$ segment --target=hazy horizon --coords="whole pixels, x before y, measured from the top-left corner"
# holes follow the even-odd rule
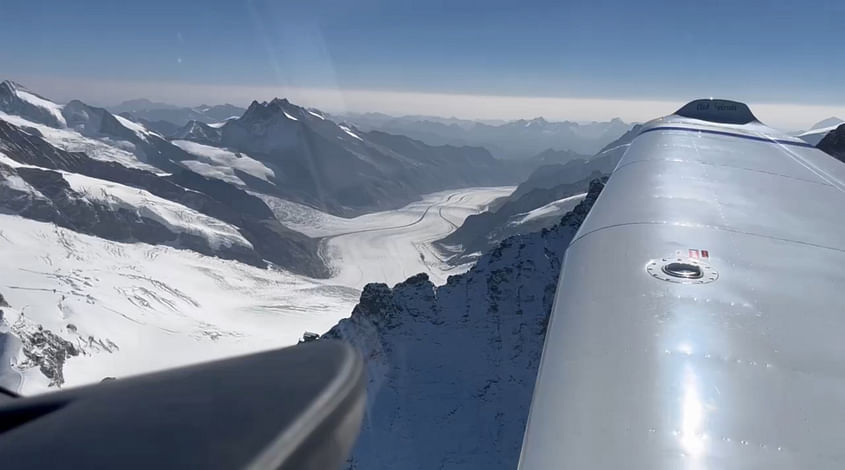
[[[551,121],[600,122],[618,118],[629,123],[644,122],[673,112],[689,101],[709,96],[691,96],[687,99],[630,99],[587,97],[506,96],[371,90],[350,90],[269,86],[207,85],[153,82],[109,81],[53,77],[0,77],[15,81],[60,104],[76,98],[90,104],[105,107],[114,106],[126,101],[141,99],[177,106],[188,106],[230,104],[246,108],[253,101],[268,101],[274,98],[286,98],[301,106],[317,108],[333,114],[374,112],[395,116],[412,115],[484,121],[510,121],[542,117]],[[715,96],[746,102],[761,121],[788,131],[804,130],[824,119],[845,115],[845,106],[830,106],[811,104],[755,102],[732,96]]]

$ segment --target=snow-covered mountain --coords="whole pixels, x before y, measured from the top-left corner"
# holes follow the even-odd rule
[[[350,318],[345,319],[324,336],[346,340],[360,349],[368,365],[368,403],[362,432],[346,468],[353,469],[444,469],[461,468],[514,469],[517,463],[546,328],[565,249],[604,185],[594,180],[584,200],[551,229],[508,238],[486,254],[466,273],[450,277],[445,286],[434,286],[425,275],[415,276],[391,288],[384,284],[368,284]]]
[[[89,150],[93,141],[109,149],[108,159],[120,153],[123,165],[157,168],[163,172],[181,175],[185,170],[247,190],[295,201],[338,215],[353,216],[376,210],[395,209],[419,199],[421,195],[451,188],[513,184],[526,175],[528,170],[493,159],[488,152],[478,147],[430,146],[406,137],[375,132],[363,133],[346,124],[333,122],[316,110],[303,108],[283,99],[254,103],[241,115],[216,123],[191,121],[176,132],[172,140],[134,120],[75,100],[63,105],[56,104],[16,84],[6,81],[0,111],[19,119],[9,121],[26,129],[36,129],[40,136],[68,151]],[[133,109],[147,103],[134,101],[123,107]],[[244,157],[246,165],[232,165]],[[211,112],[213,107],[203,107],[204,111]],[[258,171],[243,171],[248,166]],[[189,142],[207,145],[202,148]]]
[[[230,355],[294,344],[304,331],[323,332],[348,315],[367,279],[393,283],[422,270],[440,283],[450,274],[465,271],[469,266],[452,266],[438,259],[431,242],[449,233],[467,217],[484,209],[491,200],[508,194],[513,187],[465,188],[421,196],[418,201],[398,209],[345,219],[278,196],[279,168],[245,153],[186,140],[171,141],[131,119],[76,101],[60,105],[19,85],[5,81],[0,110],[0,272],[0,386],[28,394],[64,385],[76,385]],[[275,127],[272,111],[262,119],[245,119],[222,135],[245,130],[244,138],[260,137],[267,149],[286,149],[283,136],[340,137],[343,158],[369,159],[371,147],[382,151],[384,160],[425,178],[440,165],[456,173],[428,185],[440,187],[474,178],[472,165],[491,157],[478,149],[432,148],[400,136],[358,134],[354,128],[327,122],[322,133]],[[323,120],[317,111],[292,108],[279,114],[286,120],[293,118]],[[396,176],[389,167],[373,177]],[[313,152],[326,145],[300,147]]]
[[[317,252],[318,241],[282,226],[274,217],[273,213],[262,200],[224,181],[205,177],[171,163],[176,169],[176,173],[164,174],[92,158],[81,152],[68,152],[53,145],[33,131],[0,119],[0,190],[4,195],[0,202],[4,211],[40,221],[52,222],[64,227],[116,241],[139,241],[173,246],[262,266],[267,260],[295,271],[323,277],[328,272]],[[231,235],[221,240],[220,229]]]
[[[192,121],[177,133],[175,143],[185,148],[184,142],[189,141],[248,156],[267,166],[274,174],[265,180],[234,172],[252,190],[303,203],[337,215],[352,216],[371,211],[398,208],[418,199],[420,195],[450,188],[515,184],[522,175],[515,166],[495,160],[486,150],[477,147],[431,146],[404,136],[375,132],[363,132],[350,125],[333,122],[318,111],[297,106],[285,99],[275,99],[268,102],[253,102],[242,116],[218,125],[213,125]],[[207,152],[201,151],[197,155],[208,156]]]
[[[31,120],[37,122],[45,123],[54,127],[65,127],[66,123],[62,114],[60,106],[38,95],[20,84],[8,80],[0,83],[0,108],[5,112],[23,117]]]
[[[17,165],[38,166],[34,169],[5,168],[8,178],[25,178],[30,195],[49,187],[52,198],[38,199],[40,205],[28,206],[27,216],[116,241],[135,240],[187,248],[256,265],[267,261],[306,275],[325,276],[329,274],[318,248],[318,241],[282,226],[266,202],[267,197],[302,203],[333,214],[346,216],[402,207],[426,194],[449,188],[499,185],[520,180],[521,173],[508,163],[498,162],[481,148],[426,145],[408,138],[376,132],[362,133],[351,127],[328,120],[317,110],[305,109],[282,99],[253,104],[242,116],[219,124],[188,123],[180,139],[171,141],[132,120],[75,100],[61,106],[17,84],[5,81],[0,106],[0,150]],[[128,220],[120,210],[154,197],[211,219],[234,230],[246,243],[221,243],[162,222],[161,214],[135,212]],[[67,185],[57,170],[99,180],[80,189]],[[145,199],[126,199],[132,188],[148,193]],[[91,191],[108,193],[108,197],[91,198]]]
[[[556,122],[548,121],[541,117],[529,120],[519,120],[502,123],[491,123],[454,119],[447,120],[436,118],[413,116],[394,117],[373,113],[347,115],[342,118],[354,123],[358,128],[366,130],[378,130],[391,133],[406,135],[430,144],[440,145],[444,144],[481,146],[487,149],[496,157],[507,159],[518,159],[531,157],[548,149],[567,150],[583,155],[592,155],[630,129],[630,125],[617,118],[604,122],[579,123],[568,121]]]

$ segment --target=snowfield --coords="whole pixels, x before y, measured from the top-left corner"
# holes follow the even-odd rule
[[[120,115],[114,114],[114,116],[118,121],[122,125],[127,128],[131,130],[141,139],[146,139],[147,134],[156,134],[152,132],[147,130],[143,125],[130,120]]]
[[[34,129],[49,143],[63,150],[71,152],[82,152],[95,159],[105,161],[114,161],[131,168],[137,168],[157,173],[162,173],[159,169],[139,161],[133,153],[135,145],[126,141],[119,141],[103,137],[99,140],[86,137],[71,129],[59,129],[30,121],[15,115],[11,115],[0,112],[0,119],[21,127]]]
[[[0,292],[11,307],[3,309],[3,324],[10,326],[23,322],[34,328],[40,325],[75,345],[82,353],[68,359],[64,366],[65,387],[97,382],[108,376],[123,376],[234,355],[295,344],[304,331],[324,332],[348,314],[358,299],[358,291],[337,285],[332,281],[316,281],[280,271],[260,269],[239,263],[167,247],[113,242],[12,215],[0,215]],[[19,389],[24,395],[45,391],[49,383],[36,367],[24,369]],[[18,365],[26,360],[21,350],[17,356]]]
[[[353,132],[352,132],[350,128],[344,125],[338,125],[339,128],[343,130],[346,134],[360,141],[364,140],[359,136]]]
[[[0,293],[11,307],[4,307],[0,331],[39,333],[39,326],[75,347],[79,354],[67,358],[63,368],[63,387],[97,382],[106,377],[119,377],[295,344],[305,331],[323,333],[350,314],[366,282],[396,283],[422,271],[440,285],[448,275],[465,271],[470,266],[450,267],[430,243],[453,231],[469,215],[483,211],[492,200],[513,192],[513,187],[459,189],[432,194],[401,209],[369,214],[351,219],[335,217],[305,206],[264,196],[284,224],[313,236],[324,237],[323,254],[334,270],[332,279],[316,280],[278,270],[260,268],[165,246],[113,242],[13,215],[0,215]],[[73,189],[94,198],[141,211],[175,230],[191,230],[220,243],[247,243],[233,227],[138,189],[73,174],[63,174]],[[0,372],[0,385],[15,388],[25,395],[50,390],[50,380],[30,362],[19,345],[12,357],[19,368]]]
[[[34,106],[44,109],[52,115],[62,127],[66,127],[67,125],[66,121],[62,113],[62,106],[53,102],[39,97],[34,94],[19,88],[17,88],[14,93],[21,99]]]
[[[252,248],[252,244],[243,237],[236,227],[196,211],[185,206],[154,195],[145,190],[77,174],[63,172],[63,177],[74,191],[83,194],[86,198],[100,201],[116,209],[121,208],[137,212],[143,217],[159,222],[175,233],[187,233],[204,238],[213,247],[239,245]]]
[[[190,161],[185,164],[193,170],[203,175],[216,178],[221,173],[237,180],[241,185],[245,184],[233,173],[234,168],[255,177],[272,183],[271,179],[275,176],[274,171],[259,161],[242,154],[237,154],[228,150],[184,140],[175,140],[170,142],[191,154],[200,158],[196,163],[201,163],[205,166],[191,165]],[[204,169],[207,173],[200,171]]]

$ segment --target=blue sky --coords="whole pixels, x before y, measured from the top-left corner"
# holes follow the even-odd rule
[[[334,90],[342,95],[348,91],[447,95],[578,98],[631,101],[681,101],[702,96],[722,96],[754,102],[836,107],[845,104],[845,47],[845,2],[827,1],[649,1],[489,1],[481,2],[407,0],[217,1],[191,2],[149,0],[140,2],[0,0],[0,62],[3,76],[40,86],[64,99],[78,97],[102,104],[143,92],[171,101],[244,101],[252,88],[256,95],[297,94],[300,89]]]

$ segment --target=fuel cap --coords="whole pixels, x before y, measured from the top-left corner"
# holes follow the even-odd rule
[[[711,265],[698,259],[678,257],[676,258],[664,258],[650,261],[646,266],[646,271],[654,278],[668,282],[690,284],[703,284],[712,282],[718,279],[718,273]]]
[[[683,262],[672,262],[663,265],[661,269],[664,273],[677,278],[688,279],[699,279],[703,277],[703,271],[701,267],[695,264]]]

